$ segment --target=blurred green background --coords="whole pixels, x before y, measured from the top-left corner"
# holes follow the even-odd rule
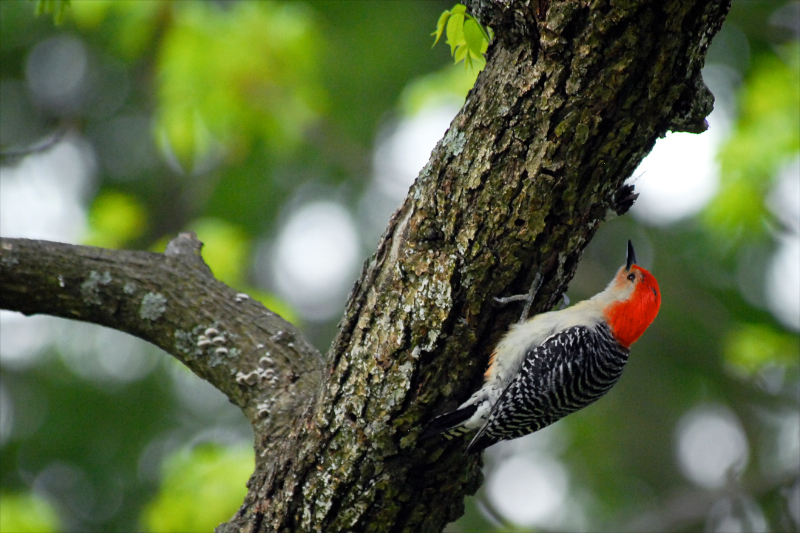
[[[303,329],[322,352],[327,349],[352,282],[431,151],[462,103],[477,73],[452,63],[447,45],[430,48],[438,15],[453,4],[439,1],[179,2],[73,1],[59,26],[51,16],[34,17],[34,2],[3,0],[0,11],[0,234],[118,248],[161,250],[179,231],[193,229],[205,244],[204,256],[219,279],[261,300]],[[704,135],[668,134],[632,178],[642,196],[630,215],[605,224],[587,250],[568,294],[576,302],[602,289],[623,260],[627,238],[634,240],[641,263],[658,277],[663,295],[662,313],[634,348],[622,382],[602,401],[534,435],[492,447],[484,454],[486,482],[451,531],[797,531],[800,521],[800,2],[737,1],[711,48],[703,75],[718,100]],[[113,330],[53,318],[0,312],[0,531],[207,531],[231,516],[241,503],[253,461],[252,432],[241,414],[222,395],[150,345]]]

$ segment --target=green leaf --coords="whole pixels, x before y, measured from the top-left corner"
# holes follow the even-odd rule
[[[485,53],[488,49],[488,46],[491,41],[493,37],[493,33],[489,27],[488,32],[484,29],[482,25],[478,24],[479,28],[481,29],[484,34],[486,38],[483,42],[481,50],[481,53]]]
[[[465,14],[466,12],[466,6],[462,4],[457,4],[449,11],[454,15],[461,14]]]
[[[467,71],[473,68],[473,61],[471,55],[471,53],[467,53],[464,59],[465,67],[465,71]]]
[[[444,11],[440,16],[437,25],[436,30],[430,35],[435,35],[435,40],[432,46],[432,48],[437,44],[441,37],[445,29],[446,24],[451,14],[450,11]]]
[[[493,31],[489,28],[484,28],[482,24],[476,19],[470,15],[467,16],[476,23],[482,34],[487,46],[490,41],[492,40],[493,36]]]
[[[460,47],[466,45],[463,29],[464,21],[464,14],[458,14],[456,15],[451,15],[446,27],[447,35],[447,41],[451,48],[451,53],[455,58],[456,50]],[[458,58],[456,62],[460,61]]]
[[[468,49],[466,46],[459,46],[456,50],[454,55],[454,59],[456,63],[457,63],[463,60],[467,57]]]
[[[463,35],[467,46],[470,52],[475,56],[480,56],[482,53],[483,46],[485,42],[484,37],[484,33],[481,31],[480,26],[475,20],[470,17],[469,19],[465,21],[463,28]]]
[[[483,57],[482,53],[477,52],[473,52],[470,48],[469,50],[468,57],[475,60],[479,60],[483,58]]]

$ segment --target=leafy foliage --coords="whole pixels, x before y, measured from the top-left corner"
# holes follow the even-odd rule
[[[492,28],[484,28],[476,18],[466,12],[466,7],[462,4],[456,4],[452,9],[444,11],[439,18],[436,30],[430,35],[435,36],[434,47],[446,30],[447,42],[450,46],[452,56],[456,64],[463,60],[466,68],[473,68],[473,61],[477,61],[481,68],[484,61],[484,55],[493,37]]]
[[[319,47],[308,12],[299,6],[238,2],[222,13],[216,12],[208,3],[180,3],[185,12],[166,35],[161,48],[158,65],[159,93],[160,102],[157,125],[166,148],[175,154],[184,169],[190,170],[201,164],[216,141],[235,159],[243,157],[250,148],[248,140],[257,137],[268,139],[270,149],[281,151],[297,146],[305,130],[324,108],[325,97],[316,79],[318,75],[316,51]]]
[[[800,131],[797,118],[800,114],[800,46],[786,46],[785,60],[773,55],[759,56],[750,76],[750,82],[743,86],[740,96],[740,117],[733,129],[733,133],[721,150],[719,156],[724,184],[722,192],[716,197],[705,213],[705,220],[708,226],[727,240],[763,235],[767,227],[762,223],[769,217],[764,201],[767,191],[778,168],[800,152]]]
[[[121,248],[143,234],[147,220],[147,215],[144,207],[134,196],[116,191],[109,191],[96,196],[89,211],[89,220],[91,231],[85,242],[89,245],[110,248]]]
[[[53,14],[54,20],[57,25],[60,25],[63,21],[66,9],[69,8],[71,0],[36,0],[36,15],[39,16],[46,14]]]
[[[49,533],[61,530],[57,513],[51,504],[43,498],[32,493],[16,493],[12,494],[0,493],[0,507],[2,511],[0,515],[0,532],[17,533]]]
[[[158,497],[145,508],[142,518],[143,530],[162,533],[171,532],[179,533],[189,531],[210,531],[235,513],[246,493],[246,487],[242,481],[252,472],[254,465],[251,450],[240,448],[223,448],[205,444],[190,451],[180,451],[166,460],[163,469],[163,485]]]
[[[782,332],[765,324],[744,324],[733,330],[728,336],[725,348],[726,360],[747,375],[751,375],[769,366],[777,366],[785,368],[790,368],[796,364],[796,356],[800,351],[800,343],[797,336]]]

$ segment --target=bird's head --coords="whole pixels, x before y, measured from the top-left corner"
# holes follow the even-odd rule
[[[660,308],[661,298],[659,286],[654,276],[648,271],[636,264],[635,252],[632,243],[628,240],[628,251],[626,265],[620,268],[615,277],[606,290],[612,298],[605,310],[605,316],[614,336],[622,345],[629,347],[640,337],[655,318]]]

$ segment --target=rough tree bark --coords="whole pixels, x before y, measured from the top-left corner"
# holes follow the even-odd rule
[[[353,289],[333,345],[323,358],[293,327],[258,304],[215,280],[199,256],[199,242],[187,233],[174,240],[165,254],[118,251],[5,238],[0,247],[0,307],[30,314],[44,313],[93,322],[126,331],[160,346],[225,393],[247,416],[255,429],[256,468],[248,484],[249,492],[239,512],[217,531],[438,531],[463,513],[463,499],[481,484],[479,458],[462,456],[463,442],[434,440],[418,445],[417,437],[431,417],[461,402],[477,387],[492,344],[518,311],[493,307],[491,298],[524,291],[537,270],[545,280],[533,308],[540,311],[553,306],[573,275],[582,251],[614,203],[614,194],[666,130],[702,132],[713,101],[700,76],[708,44],[727,14],[729,0],[576,1],[572,0],[472,0],[467,7],[496,32],[483,73],[391,222]]]

